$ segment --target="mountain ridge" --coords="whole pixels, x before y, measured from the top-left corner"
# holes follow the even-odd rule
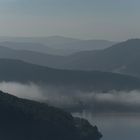
[[[85,51],[79,52],[75,54],[67,56],[52,55],[44,53],[40,53],[32,51],[14,50],[2,47],[0,47],[0,58],[23,60],[23,61],[35,64],[54,68],[58,69],[79,70],[83,70],[88,71],[93,70],[110,72],[126,74],[134,76],[140,77],[140,72],[135,69],[140,69],[140,65],[139,65],[138,61],[140,58],[140,39],[132,39],[124,42],[119,43],[108,48],[103,50]]]
[[[22,48],[24,50],[28,50],[40,52],[45,52],[50,54],[63,55],[68,55],[84,50],[93,50],[106,48],[115,44],[115,42],[106,40],[85,40],[72,38],[68,37],[58,36],[51,36],[47,37],[29,37],[25,38],[19,37],[12,38],[8,37],[4,39],[4,38],[0,37],[0,45],[5,46],[10,48],[14,48],[18,49]],[[22,45],[26,45],[25,47]],[[10,44],[11,42],[11,46]]]
[[[32,82],[45,84],[49,85],[60,86],[64,86],[78,89],[80,90],[91,91],[95,90],[96,91],[100,91],[119,90],[128,90],[139,89],[140,87],[140,79],[130,76],[126,75],[116,74],[108,72],[92,71],[86,71],[66,70],[62,70],[49,68],[28,63],[18,60],[0,59],[0,68],[1,66],[0,73],[0,81],[23,82],[23,83]]]
[[[71,117],[73,116],[68,113],[63,111],[63,110],[50,106],[46,104],[24,99],[18,98],[17,97],[1,91],[0,92],[0,113],[1,111],[0,120],[0,138],[6,140],[20,140],[46,140],[44,139],[53,140],[66,140],[64,139],[72,140],[70,139],[79,140],[99,140],[102,136],[97,127],[95,126],[90,125],[89,122],[83,119]]]

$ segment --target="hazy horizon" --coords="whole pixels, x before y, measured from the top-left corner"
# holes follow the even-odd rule
[[[122,40],[116,40],[118,41],[114,40],[101,38],[84,38],[83,36],[83,38],[79,36],[74,37],[70,36],[60,35],[58,34],[54,35],[56,34],[52,35],[40,36],[37,35],[29,36],[11,36],[13,35],[9,36],[4,36],[0,35],[0,38],[44,38],[57,37],[68,38],[80,40],[97,40],[101,41],[99,40],[103,41],[102,40],[106,41],[110,41],[119,42],[124,41],[130,39],[136,39],[134,38],[129,38]]]
[[[17,36],[11,36],[13,35],[9,36],[4,35],[6,36],[4,36],[0,35],[0,39],[1,38],[7,39],[6,38],[8,39],[5,41],[13,42],[8,40],[11,39],[15,39],[13,38],[19,39],[26,38],[24,39],[28,38],[26,39],[30,38],[28,39],[33,38],[50,38],[57,37],[55,38],[59,37],[57,38],[61,37],[59,38],[64,38],[68,39],[66,38],[80,40],[82,41],[83,40],[87,41],[86,40],[88,41],[89,40],[101,41],[105,41],[116,42],[117,43],[127,41],[127,40],[140,39],[140,37],[134,37],[122,39],[117,40],[113,39],[115,40],[111,39],[99,38],[86,38],[82,37],[84,38],[78,36],[74,37],[72,36],[68,36],[56,34],[55,36],[55,34],[53,35],[39,36],[35,35],[31,36],[19,36],[21,35]],[[26,40],[25,42],[27,42]]]
[[[0,36],[19,36],[23,37],[34,36],[51,36],[58,35],[75,38],[84,39],[103,39],[108,40],[119,41],[126,40],[132,38],[140,38],[140,34],[139,23],[140,23],[139,16],[139,11],[140,13],[139,6],[140,2],[137,0],[118,0],[120,1],[110,0],[103,1],[97,0],[86,0],[88,1],[80,0],[58,0],[60,1],[54,0],[29,0],[31,1],[23,0],[25,1],[19,0],[0,0],[0,14],[1,18],[0,29],[1,31]]]

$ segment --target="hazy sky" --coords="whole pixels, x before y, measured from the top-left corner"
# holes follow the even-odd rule
[[[88,39],[101,39],[118,40],[122,40],[130,38],[140,38],[140,7],[139,9],[140,4],[140,0],[0,0],[0,36],[40,36],[61,35],[71,37],[83,38]]]

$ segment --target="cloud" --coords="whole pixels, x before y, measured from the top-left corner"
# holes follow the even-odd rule
[[[9,93],[15,96],[17,96],[23,98],[38,100],[43,99],[43,97],[40,91],[39,86],[36,86],[36,85],[32,83],[28,84],[23,84],[12,82],[1,82],[0,85],[0,90],[5,91],[3,92]]]
[[[12,82],[1,82],[0,85],[0,90],[14,95],[23,98],[31,99],[39,101],[46,102],[52,105],[63,108],[72,112],[80,112],[87,111],[95,113],[129,113],[140,112],[139,107],[140,109],[140,91],[134,90],[129,92],[123,91],[118,92],[116,91],[111,91],[107,93],[103,93],[89,92],[90,93],[85,92],[81,92],[77,90],[73,89],[69,89],[68,87],[57,87],[51,86],[37,85],[33,83],[27,84],[23,84]]]

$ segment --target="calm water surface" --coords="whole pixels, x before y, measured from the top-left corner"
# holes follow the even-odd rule
[[[103,136],[102,140],[140,140],[140,114],[107,114],[93,115],[89,113],[85,113],[79,114],[77,113],[73,115],[80,116],[81,116],[87,119],[94,125],[96,124],[101,132],[102,132]]]

